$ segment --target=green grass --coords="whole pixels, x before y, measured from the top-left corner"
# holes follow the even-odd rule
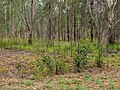
[[[53,59],[53,61],[61,61],[59,62],[55,62],[55,64],[58,63],[58,68],[59,66],[60,73],[65,74],[69,72],[69,71],[73,71],[74,73],[74,67],[73,63],[76,52],[76,47],[73,43],[72,47],[69,42],[65,42],[61,41],[60,43],[60,47],[57,41],[56,40],[54,46],[53,43],[50,43],[48,49],[46,45],[47,43],[40,40],[36,39],[33,40],[33,45],[28,45],[26,39],[11,38],[7,38],[9,39],[0,40],[0,50],[5,49],[11,49],[28,51],[37,53],[41,53],[39,57],[36,57],[36,53],[34,58],[34,56],[25,55],[16,57],[17,61],[24,62],[24,61],[28,63],[25,64],[26,70],[23,66],[20,71],[20,74],[25,74],[27,77],[27,74],[29,74],[33,75],[34,80],[41,78],[43,76],[49,76],[47,72],[52,70],[49,70],[51,65],[49,61],[52,61],[48,58],[47,62],[45,63],[42,57],[49,56]],[[96,87],[97,85],[98,90],[103,90],[106,88],[103,83],[106,79],[104,75],[101,74],[101,75],[97,77],[97,78],[93,76],[86,71],[87,72],[82,71],[84,72],[79,72],[83,74],[82,79],[77,78],[73,77],[69,78],[61,77],[56,81],[55,81],[57,85],[54,85],[54,82],[54,81],[50,79],[42,81],[43,85],[43,88],[50,90],[53,89],[54,90],[89,90],[89,84],[93,83]],[[107,66],[116,68],[120,67],[120,54],[118,53],[110,53],[109,55],[103,56],[104,61],[103,59],[104,65],[102,66]],[[97,50],[97,46],[96,42],[92,42],[92,43],[88,41],[83,41],[89,45],[90,52],[88,56],[88,63],[94,63]],[[23,86],[31,88],[28,90],[36,90],[33,88],[35,83],[33,80],[28,80],[20,83],[20,87],[21,87]],[[115,85],[115,81],[111,81],[111,79],[107,79],[108,86],[110,90],[119,90],[117,86]],[[119,44],[119,47],[116,45],[110,45],[108,48],[108,49],[113,50],[117,50],[120,46]],[[14,84],[13,90],[24,90],[23,88],[18,89],[17,85],[15,86]],[[2,68],[0,68],[0,73],[3,73],[7,71],[6,69]],[[17,65],[16,67],[23,64],[24,63],[20,63],[18,64],[20,65],[16,64]],[[73,56],[71,58],[71,49],[72,51]],[[53,69],[54,71],[55,67],[53,64]],[[36,61],[39,60],[40,62]],[[54,89],[53,88],[53,85],[54,87]],[[94,67],[93,65],[92,67]],[[28,69],[28,73],[27,71]],[[39,88],[38,86],[37,88]],[[56,54],[53,54],[54,53]]]
[[[36,40],[37,39],[33,39],[33,44],[32,45],[28,45],[27,42],[27,40],[25,39],[12,38],[8,38],[6,39],[0,40],[0,48],[3,49],[1,48],[6,49],[11,49],[22,50],[36,52],[42,52],[47,51],[51,53],[55,52],[53,51],[66,54],[70,53],[71,47],[70,48],[70,43],[66,42],[60,42],[60,47],[58,46],[58,42],[56,41],[54,45],[52,44],[48,46],[48,49],[47,47],[47,43],[46,42],[42,42],[42,41],[38,39]]]
[[[75,46],[75,44],[74,41],[72,45],[71,46],[70,42],[64,41],[60,41],[60,43],[57,41],[52,42],[54,41],[48,41],[51,43],[44,42],[46,41],[42,41],[39,39],[33,39],[33,43],[32,45],[28,45],[27,43],[27,39],[13,38],[8,38],[4,39],[0,39],[0,48],[14,49],[21,50],[29,51],[38,52],[42,52],[47,51],[51,53],[55,52],[59,52],[61,54],[66,55],[71,54],[71,50],[73,54],[74,54],[76,50],[76,45],[78,44],[77,42]],[[93,51],[95,51],[97,49],[97,45],[96,41],[95,41],[91,43],[89,39],[85,39],[87,40],[81,40],[81,42],[84,42],[89,45],[90,48],[89,49]],[[108,47],[109,50],[116,50],[120,49],[120,45],[114,44],[110,45]],[[48,47],[47,49],[47,45],[48,43]]]
[[[108,49],[111,50],[120,50],[120,45],[114,44],[112,44],[108,46]]]
[[[72,78],[68,79],[61,77],[63,78],[59,78],[58,81],[56,88],[56,90],[89,90],[87,86],[83,85],[80,85],[79,81],[80,82],[77,78]]]
[[[74,65],[74,58],[75,58],[77,53],[76,50],[79,49],[76,45],[78,44],[77,42],[75,46],[75,43],[71,44],[73,45],[71,46],[70,42],[64,41],[60,41],[60,45],[58,41],[55,41],[53,45],[53,41],[52,40],[50,44],[49,42],[49,46],[47,49],[47,42],[42,42],[41,40],[37,39],[33,39],[33,45],[29,45],[28,46],[27,41],[26,39],[14,38],[8,38],[6,39],[0,40],[0,50],[5,49],[10,49],[21,50],[33,52],[41,54],[40,59],[43,58],[44,55],[47,55],[51,57],[55,60],[60,61],[64,61],[65,63],[64,65],[62,62],[58,62],[57,61],[58,65],[62,65],[62,67],[58,66],[60,67],[60,70],[64,70],[63,74],[64,74],[70,70],[71,66],[73,69]],[[91,42],[89,41],[91,40],[87,39],[85,40],[81,40],[81,44],[89,46],[89,52],[87,57],[86,55],[88,63],[92,63],[96,61],[97,51],[98,51],[97,48],[97,43],[95,41]],[[113,67],[117,67],[120,66],[119,59],[120,59],[120,55],[115,53],[105,56],[102,57],[104,64],[111,64],[115,66]],[[24,60],[28,61],[30,60],[29,56],[27,57],[28,56],[23,57],[25,56],[21,57],[19,57],[17,58],[18,62],[20,60]],[[115,45],[110,45],[108,48],[108,49],[115,50],[117,49],[118,45],[117,45],[113,44]],[[89,79],[91,78],[87,78],[87,77],[86,75],[85,79]],[[72,50],[72,54],[73,54],[71,58],[71,52]]]
[[[23,84],[27,86],[32,86],[34,82],[35,81],[29,80],[27,81],[21,82],[21,84]]]
[[[103,74],[102,73],[97,76],[98,77],[92,76],[90,76],[89,73],[82,73],[83,75],[84,76],[79,76],[79,74],[76,78],[76,76],[71,77],[67,76],[63,77],[65,76],[61,76],[53,78],[49,78],[48,80],[48,78],[44,80],[45,79],[36,82],[34,79],[34,81],[32,80],[24,80],[21,82],[14,83],[16,82],[14,80],[13,83],[9,84],[9,87],[10,85],[13,89],[11,90],[118,90],[120,89],[118,85],[114,84],[117,82],[113,80],[114,79],[109,77],[109,75],[106,79],[105,77],[107,77]],[[83,77],[84,78],[79,78],[79,77]],[[92,78],[93,79],[88,79],[88,78]],[[43,85],[43,86],[40,85],[44,84]],[[88,74],[88,76],[86,75]]]
[[[50,89],[48,88],[52,88],[52,81],[51,80],[48,80],[44,81],[44,87]]]
[[[83,78],[85,81],[91,81],[93,79],[89,74],[85,74]]]
[[[8,71],[6,68],[0,68],[0,73],[4,73]]]
[[[0,48],[14,49],[20,50],[31,51],[37,51],[41,50],[42,45],[40,41],[33,41],[33,45],[29,45],[27,44],[27,40],[25,39],[11,38],[7,38],[9,39],[0,40]]]

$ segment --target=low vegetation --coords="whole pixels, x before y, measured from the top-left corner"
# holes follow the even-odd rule
[[[15,60],[13,65],[10,67],[14,68],[15,72],[13,75],[16,73],[16,76],[20,77],[17,81],[13,79],[12,81],[10,78],[9,84],[8,82],[6,87],[4,84],[0,84],[2,85],[2,90],[7,90],[8,87],[9,89],[10,90],[41,90],[41,88],[46,90],[87,90],[91,89],[96,90],[118,90],[120,89],[119,84],[120,84],[119,80],[120,70],[120,54],[119,50],[120,50],[119,46],[115,45],[111,45],[108,47],[110,52],[106,53],[104,51],[105,48],[103,48],[101,56],[102,63],[101,64],[102,67],[97,67],[98,62],[97,64],[98,52],[97,44],[94,40],[91,44],[90,39],[82,40],[77,44],[71,46],[70,43],[66,42],[62,42],[60,43],[60,47],[55,47],[58,45],[51,45],[48,47],[44,46],[45,43],[42,43],[40,40],[39,42],[35,40],[33,45],[30,45],[26,44],[24,39],[6,39],[4,40],[0,40],[0,43],[1,51],[6,51],[7,49],[11,53],[19,51],[20,52],[25,51],[25,53],[15,56],[13,53],[14,58],[10,56],[13,60]],[[10,71],[11,70],[4,65],[0,69],[0,73],[2,76]],[[118,72],[117,75],[114,76],[114,72],[115,73]],[[20,78],[24,78],[23,80]],[[6,59],[8,59],[7,56]],[[8,61],[11,62],[13,61]]]

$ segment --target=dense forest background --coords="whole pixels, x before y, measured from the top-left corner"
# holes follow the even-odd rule
[[[0,22],[1,30],[1,38],[15,37],[22,38],[28,38],[29,40],[29,44],[32,44],[32,37],[38,38],[45,41],[51,40],[66,41],[70,42],[71,41],[75,41],[75,42],[81,39],[86,37],[92,39],[90,40],[96,39],[109,44],[115,43],[116,41],[119,37],[120,31],[119,33],[120,13],[120,1],[116,0],[70,0],[72,1],[64,0],[14,0],[1,0],[0,3],[0,10],[1,14],[0,18],[1,24]]]
[[[114,73],[118,73],[117,78],[116,85],[111,84],[107,86],[103,85],[104,88],[101,88],[101,84],[96,81],[99,85],[100,90],[119,90],[120,83],[118,79],[120,74],[120,19],[120,0],[0,0],[0,57],[1,55],[0,62],[0,73],[6,72],[10,64],[13,72],[12,74],[5,74],[12,77],[11,75],[21,78],[27,78],[29,77],[35,80],[42,77],[57,75],[62,75],[68,73],[81,73],[87,70],[94,71],[99,72],[102,70],[107,71],[107,75],[111,75],[110,72],[114,71]],[[3,65],[7,65],[9,63],[5,63],[3,59],[4,55],[6,56],[6,61],[10,56],[12,61],[7,61],[10,63],[7,68]],[[49,87],[50,81],[46,84],[48,90],[54,90],[51,85]],[[90,90],[88,89],[65,89],[65,87],[59,90]],[[89,76],[85,76],[84,81],[90,79]],[[34,82],[30,81],[26,83],[31,85]],[[24,53],[21,51],[27,51]],[[14,55],[17,58],[13,58]],[[22,55],[17,54],[21,53]],[[93,73],[92,74],[94,77]],[[8,89],[11,90],[13,89]]]

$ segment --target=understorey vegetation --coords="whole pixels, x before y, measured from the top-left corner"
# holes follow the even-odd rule
[[[61,75],[69,73],[73,73],[77,72],[79,73],[84,71],[92,67],[94,68],[95,67],[104,68],[108,67],[110,57],[119,57],[119,55],[120,45],[115,44],[110,45],[107,47],[103,45],[100,46],[100,48],[98,48],[98,44],[96,40],[95,40],[92,42],[88,39],[81,40],[77,43],[72,45],[68,42],[62,42],[64,41],[59,42],[59,46],[58,47],[57,42],[58,41],[54,42],[54,45],[46,46],[46,45],[45,41],[44,43],[39,40],[35,39],[33,42],[35,43],[33,45],[29,45],[27,44],[25,39],[12,38],[10,39],[4,39],[0,41],[0,44],[1,50],[4,49],[20,50],[26,51],[27,52],[31,52],[37,55],[32,59],[34,60],[29,61],[30,58],[28,57],[21,57],[17,58],[19,62],[23,59],[23,63],[19,63],[17,64],[16,67],[19,70],[17,71],[24,74],[24,71],[28,70],[24,68],[34,69],[30,71],[32,72],[30,73],[35,74],[36,78],[40,78],[45,76],[47,75],[51,76],[52,75]],[[28,66],[24,65],[24,60],[27,60],[28,59],[27,65]],[[108,50],[110,51],[105,51]],[[110,65],[109,68],[111,67]]]
[[[120,28],[120,0],[0,0],[0,90],[120,90]]]

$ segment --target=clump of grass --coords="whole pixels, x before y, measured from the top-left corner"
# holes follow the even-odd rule
[[[44,82],[44,87],[46,88],[50,88],[48,89],[52,88],[52,81],[51,80],[47,80],[45,81]]]
[[[34,63],[35,66],[34,67],[35,70],[33,71],[37,74],[35,76],[34,74],[35,78],[42,77],[44,77],[46,75],[47,69],[44,63],[41,59],[38,58]]]
[[[23,84],[27,86],[32,86],[34,83],[34,81],[30,80],[26,80],[28,81],[24,81],[20,83]]]
[[[74,90],[88,90],[90,89],[86,86],[83,86],[79,84],[77,84],[74,88]]]
[[[110,44],[112,45],[108,45],[108,49],[109,51],[112,50],[120,50],[120,45],[114,44]]]
[[[48,75],[53,75],[55,70],[54,66],[55,67],[54,59],[50,56],[46,55],[44,56],[43,56],[41,60],[43,61],[47,68]]]
[[[56,68],[55,66],[56,70],[56,74],[64,74],[68,72],[68,67],[67,62],[66,64],[63,58],[60,58],[56,60],[55,64]]]
[[[4,73],[8,71],[6,68],[0,68],[0,73]]]
[[[85,74],[83,77],[84,80],[87,81],[91,81],[93,79],[89,74]]]

